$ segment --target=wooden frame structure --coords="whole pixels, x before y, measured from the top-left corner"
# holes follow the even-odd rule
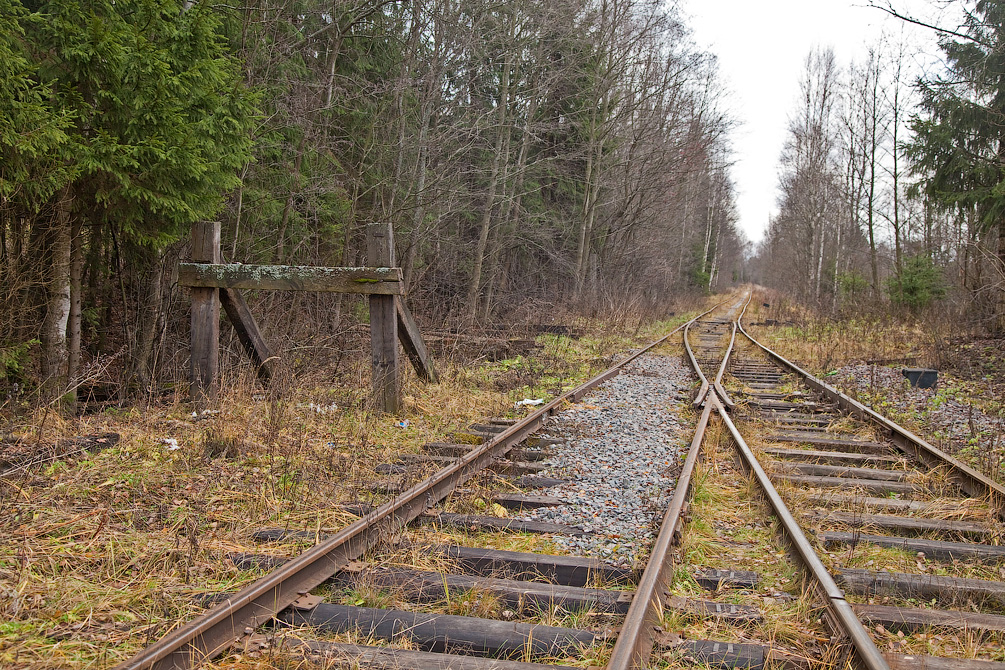
[[[179,285],[190,287],[192,298],[190,348],[191,399],[199,407],[216,400],[218,392],[220,312],[222,305],[245,351],[255,365],[259,377],[266,385],[272,377],[272,355],[239,289],[315,291],[365,294],[369,296],[370,312],[372,383],[376,405],[382,412],[393,413],[400,407],[399,340],[420,379],[436,384],[437,375],[418,328],[402,299],[404,294],[401,269],[393,266],[394,252],[393,234],[390,224],[370,224],[367,229],[367,255],[370,267],[341,268],[223,264],[220,249],[220,222],[201,222],[193,225],[191,263],[179,263]]]

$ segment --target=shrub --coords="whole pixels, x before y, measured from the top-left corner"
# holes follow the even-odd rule
[[[935,301],[942,299],[946,292],[946,287],[942,272],[927,255],[918,255],[907,259],[900,272],[889,279],[887,283],[887,288],[892,304],[909,308],[915,314]]]

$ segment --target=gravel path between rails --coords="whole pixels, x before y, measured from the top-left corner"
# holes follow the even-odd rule
[[[591,392],[581,402],[554,416],[547,426],[547,433],[570,441],[545,463],[551,466],[545,474],[570,481],[544,491],[569,502],[556,508],[543,508],[524,513],[521,518],[575,525],[596,534],[581,537],[555,536],[555,541],[573,554],[592,556],[628,567],[647,553],[673,493],[680,462],[691,440],[691,427],[679,415],[686,406],[695,377],[679,357],[646,355],[633,362],[622,373]]]

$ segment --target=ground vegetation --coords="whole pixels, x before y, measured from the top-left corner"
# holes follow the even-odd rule
[[[378,491],[396,478],[374,470],[403,453],[419,453],[424,442],[442,442],[487,417],[521,417],[534,408],[514,404],[525,399],[546,401],[610,366],[611,357],[652,341],[680,322],[681,318],[642,325],[579,322],[580,338],[544,333],[525,353],[497,361],[440,358],[441,384],[425,385],[410,377],[405,384],[403,413],[394,417],[374,415],[360,390],[368,385],[365,361],[335,384],[322,372],[263,394],[255,388],[253,375],[227,386],[219,410],[194,415],[183,395],[145,408],[112,406],[69,422],[43,409],[12,427],[22,442],[33,446],[38,457],[13,469],[4,464],[0,487],[0,663],[5,668],[88,668],[113,666],[205,608],[204,595],[233,591],[261,576],[258,570],[237,568],[227,556],[237,551],[292,556],[305,546],[302,541],[257,546],[250,538],[255,529],[281,527],[318,533],[343,527],[356,518],[340,505],[386,502],[392,494]],[[452,541],[519,551],[552,545],[538,536],[425,532],[424,541]],[[42,457],[59,435],[119,432],[120,441],[94,452]],[[448,510],[485,514],[488,488],[472,481],[470,495],[459,493],[446,504]],[[393,594],[374,592],[332,593],[335,602],[376,605],[394,603]],[[459,597],[445,604],[452,613],[487,613],[493,604]],[[228,657],[212,667],[246,668],[278,661],[267,654],[262,658]],[[402,565],[432,566],[422,563],[402,550]]]

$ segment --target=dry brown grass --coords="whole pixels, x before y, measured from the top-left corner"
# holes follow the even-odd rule
[[[854,362],[869,360],[903,360],[924,358],[932,343],[921,323],[909,323],[881,315],[873,318],[821,315],[774,292],[756,292],[744,318],[745,327],[751,335],[783,356],[813,371],[825,371]],[[771,326],[761,325],[767,320],[775,320],[779,324]],[[771,304],[770,308],[763,307],[763,303]]]
[[[740,625],[668,611],[664,617],[664,630],[682,634],[683,638],[756,643],[776,646],[800,657],[820,659],[827,636],[817,619],[820,613],[813,597],[804,591],[802,577],[780,542],[777,530],[752,481],[739,467],[728,434],[714,421],[707,432],[703,449],[704,459],[693,480],[692,521],[685,531],[681,552],[683,564],[675,573],[673,591],[680,595],[755,606],[762,612],[764,621]],[[689,574],[692,567],[708,567],[757,571],[761,578],[759,586],[753,592],[727,591],[714,595],[702,594]]]
[[[104,667],[115,663],[200,610],[192,598],[201,592],[232,591],[257,575],[238,571],[224,558],[228,552],[258,550],[249,544],[248,532],[264,525],[310,530],[338,529],[354,518],[339,509],[337,502],[382,501],[365,487],[379,479],[372,466],[474,419],[506,410],[511,404],[503,394],[464,387],[449,373],[445,383],[436,387],[408,387],[405,430],[395,426],[403,417],[377,417],[359,407],[319,413],[310,407],[313,393],[293,392],[281,399],[254,400],[246,390],[234,390],[220,404],[221,412],[195,422],[182,402],[143,411],[132,410],[85,417],[75,426],[55,427],[64,432],[119,431],[123,439],[116,447],[86,458],[56,463],[0,485],[9,513],[0,522],[0,582],[7,621],[0,626],[0,663],[6,667]],[[281,555],[295,553],[300,545],[290,544],[268,550]],[[423,413],[421,407],[447,408],[445,412]],[[177,440],[178,449],[162,442],[166,438]]]

